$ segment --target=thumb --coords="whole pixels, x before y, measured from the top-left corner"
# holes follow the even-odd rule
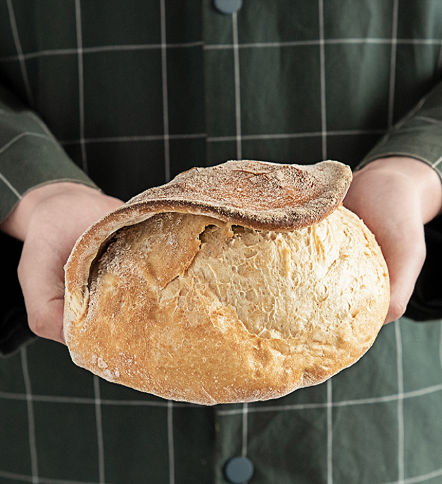
[[[38,336],[65,343],[63,333],[64,287],[64,273],[63,269],[64,263],[59,252],[42,240],[31,240],[25,242],[18,270],[18,274],[24,297],[30,329]]]
[[[405,234],[396,233],[397,237],[393,240],[379,240],[389,270],[390,278],[390,304],[385,323],[394,321],[401,317],[405,312],[424,262],[426,254],[425,243],[422,227],[416,230],[414,234],[409,232]]]

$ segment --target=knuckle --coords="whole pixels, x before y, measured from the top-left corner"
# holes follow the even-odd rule
[[[401,300],[395,300],[397,301],[393,301],[390,303],[389,314],[389,320],[394,321],[395,321],[404,315],[407,308],[407,304],[405,301]]]
[[[57,341],[64,342],[63,333],[62,317],[63,305],[61,301],[55,301],[45,305],[40,305],[37,307],[33,307],[28,313],[28,323],[31,331],[40,337]]]
[[[40,337],[48,337],[48,325],[50,318],[48,314],[43,311],[39,310],[34,310],[28,314],[28,323],[30,328],[33,333]]]

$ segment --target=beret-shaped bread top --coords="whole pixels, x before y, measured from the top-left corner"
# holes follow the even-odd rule
[[[373,343],[386,315],[389,301],[388,270],[374,237],[357,216],[340,206],[351,179],[350,169],[336,162],[324,162],[307,168],[247,161],[227,163],[218,167],[189,170],[165,186],[146,191],[93,225],[78,241],[66,266],[66,283],[64,333],[73,361],[106,379],[166,398],[209,405],[220,403],[254,401],[280,397],[298,388],[320,383],[358,360]]]
[[[162,211],[182,211],[212,216],[231,223],[236,223],[256,229],[271,230],[290,230],[307,226],[320,221],[340,205],[349,187],[352,177],[350,168],[344,164],[329,160],[312,165],[301,166],[246,160],[230,161],[223,164],[207,168],[194,168],[178,175],[168,184],[148,190],[130,200],[129,204],[145,203]]]

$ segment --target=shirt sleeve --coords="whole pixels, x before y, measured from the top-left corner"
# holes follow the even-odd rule
[[[44,123],[35,113],[21,105],[19,101],[0,85],[0,222],[4,220],[14,207],[26,193],[34,188],[45,184],[64,181],[76,182],[95,187],[95,185],[79,167],[70,159]]]
[[[383,137],[365,157],[357,168],[358,169],[377,159],[392,156],[408,156],[423,161],[434,168],[442,179],[442,83],[439,83],[401,120]]]
[[[392,156],[405,156],[414,158],[426,163],[435,169],[442,179],[442,83],[438,83],[418,104],[383,137],[366,156],[357,168],[358,169],[377,159]],[[442,295],[440,289],[440,276],[442,268],[442,218],[439,216],[425,226],[425,234],[427,253],[426,259],[417,281],[405,315],[416,321],[430,321],[442,318]]]
[[[63,181],[77,182],[94,187],[96,186],[78,166],[70,159],[44,123],[36,114],[25,107],[12,95],[0,85],[0,222],[4,220],[24,195],[32,189],[45,184]],[[12,354],[24,344],[35,338],[28,325],[25,306],[17,274],[17,268],[21,252],[22,243],[0,232],[1,273],[3,285],[6,289],[0,303],[0,357]]]

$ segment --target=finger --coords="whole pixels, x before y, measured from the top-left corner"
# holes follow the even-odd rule
[[[393,242],[379,240],[389,270],[390,278],[390,305],[385,324],[396,320],[404,314],[414,289],[416,281],[422,268],[425,258],[425,244],[423,234],[419,232],[409,233],[405,236]]]
[[[51,339],[59,342],[64,343],[63,332],[64,281],[63,265],[64,265],[55,249],[40,241],[29,244],[25,243],[18,271],[19,278],[22,289],[28,316],[28,322],[31,330],[40,337]]]
[[[63,317],[64,301],[61,299],[55,299],[43,305],[31,306],[28,311],[28,319],[31,330],[37,335],[43,338],[50,339],[66,345],[63,332]]]

